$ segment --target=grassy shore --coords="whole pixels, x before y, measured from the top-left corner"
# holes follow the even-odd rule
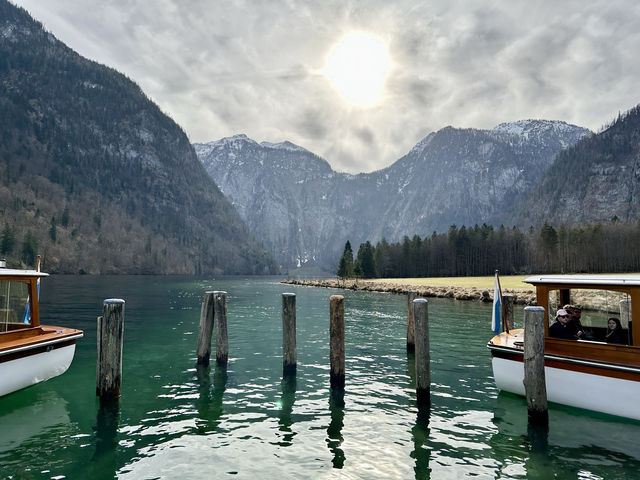
[[[304,280],[283,280],[283,283],[320,287],[397,293],[402,294],[412,292],[424,297],[435,297],[452,298],[460,300],[473,300],[485,302],[492,301],[493,297],[494,279],[493,275],[484,277],[453,277],[421,278],[373,279],[340,279]],[[506,276],[500,277],[503,294],[513,295],[515,303],[528,305],[535,304],[535,292],[533,286],[521,282],[526,276]]]
[[[394,285],[402,285],[413,286],[417,288],[424,287],[441,287],[464,288],[493,289],[494,285],[494,276],[482,276],[480,277],[440,277],[418,278],[402,278],[372,279],[360,280],[360,282],[367,283],[367,282]],[[517,290],[517,289],[530,290],[533,286],[522,281],[530,275],[522,276],[500,276],[500,282],[502,288]]]

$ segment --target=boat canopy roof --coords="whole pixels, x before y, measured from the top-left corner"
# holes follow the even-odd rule
[[[619,275],[550,275],[532,276],[525,279],[524,282],[535,285],[552,284],[572,285],[576,287],[585,286],[640,286],[640,275],[625,275],[621,274]]]
[[[45,277],[50,274],[35,270],[24,270],[14,269],[0,268],[0,278],[13,277],[25,278],[30,277]]]

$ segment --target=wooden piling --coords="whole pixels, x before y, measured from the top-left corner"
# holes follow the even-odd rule
[[[121,392],[122,366],[122,355],[124,320],[124,311],[125,301],[121,299],[105,299],[103,303],[103,313],[97,320],[97,355],[96,378],[96,395],[102,398],[118,397]]]
[[[197,349],[197,365],[202,365],[206,366],[210,364],[211,344],[214,321],[214,291],[207,291],[202,304],[201,309]]]
[[[297,366],[296,343],[296,295],[293,293],[282,293],[282,312],[283,334],[283,374],[288,375],[295,374]]]
[[[529,422],[548,426],[548,413],[544,363],[544,331],[545,311],[543,307],[537,306],[525,307],[524,356],[524,383],[528,409]]]
[[[228,344],[227,321],[227,292],[221,291],[213,291],[214,303],[214,323],[216,335],[216,359],[217,363],[226,365],[228,362]]]
[[[415,325],[415,352],[416,374],[416,384],[417,402],[419,406],[430,406],[430,359],[429,336],[428,307],[428,303],[426,299],[418,298],[412,302]]]
[[[407,328],[407,351],[411,352],[415,351],[415,324],[413,312],[413,302],[416,298],[416,292],[408,292],[408,305]]]
[[[344,315],[344,297],[340,295],[334,295],[330,297],[330,382],[332,388],[344,388],[345,380],[345,338]]]
[[[504,318],[504,325],[508,326],[508,329],[511,330],[514,328],[514,305],[515,295],[506,294],[502,296],[503,308],[505,320]]]

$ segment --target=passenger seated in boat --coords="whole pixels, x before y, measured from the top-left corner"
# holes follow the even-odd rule
[[[608,326],[607,333],[604,340],[608,343],[622,344],[626,344],[623,330],[619,319],[613,317],[608,319]]]
[[[568,312],[564,309],[559,309],[556,314],[556,320],[549,328],[549,335],[556,338],[576,340],[582,335],[581,331],[576,334],[571,333],[568,327],[568,324],[570,320],[570,316]]]
[[[580,320],[581,318],[581,308],[578,306],[570,305],[566,305],[562,308],[569,314],[569,320],[567,324],[567,328],[570,333],[578,338],[585,338],[586,331],[582,325]]]

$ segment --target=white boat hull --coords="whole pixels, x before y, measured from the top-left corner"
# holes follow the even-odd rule
[[[638,409],[638,399],[640,399],[640,382],[601,375],[597,375],[566,369],[545,366],[545,372],[547,395],[548,401],[623,417],[640,420],[640,409]],[[520,361],[502,358],[494,356],[492,362],[494,377],[497,387],[501,390],[524,396],[524,363]]]
[[[34,353],[24,352],[25,356],[7,361],[0,357],[0,396],[19,390],[62,374],[68,369],[73,359],[75,351],[75,341],[68,345],[50,349],[49,351],[38,351],[34,349]]]

